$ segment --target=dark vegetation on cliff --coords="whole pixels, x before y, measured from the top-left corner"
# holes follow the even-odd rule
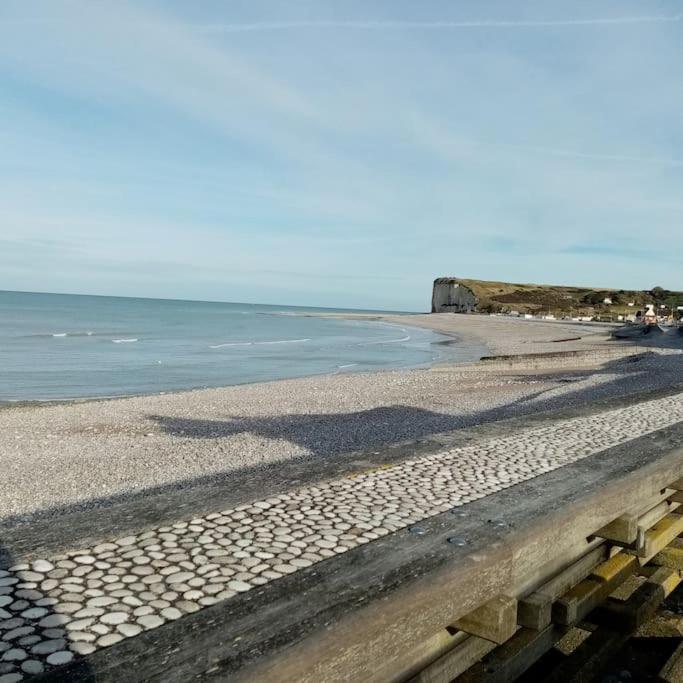
[[[647,304],[652,304],[668,316],[678,306],[683,306],[683,292],[672,291],[659,287],[644,291],[603,288],[593,288],[497,282],[458,278],[452,279],[471,289],[480,301],[476,309],[481,312],[504,312],[517,311],[521,313],[550,313],[556,315],[603,315],[607,316],[630,315],[643,310]],[[663,304],[667,309],[660,309]],[[604,303],[608,299],[612,303]]]

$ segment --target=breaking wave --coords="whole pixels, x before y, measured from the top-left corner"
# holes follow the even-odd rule
[[[237,342],[225,343],[214,345],[210,345],[210,348],[214,349],[226,347],[251,346],[262,345],[288,344],[293,343],[301,343],[310,342],[311,338],[303,338],[305,339],[282,340],[269,341],[251,342]]]

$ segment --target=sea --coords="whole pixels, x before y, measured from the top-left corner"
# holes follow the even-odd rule
[[[428,330],[377,321],[318,316],[322,313],[359,313],[346,310],[196,301],[0,291],[0,402],[40,401],[150,394],[198,388],[215,387],[322,374],[360,372],[386,369],[427,367],[436,362],[477,360],[481,351]]]

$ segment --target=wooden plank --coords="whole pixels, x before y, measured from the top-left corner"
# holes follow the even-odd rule
[[[626,544],[633,543],[636,539],[639,519],[637,515],[633,514],[624,514],[619,517],[595,532],[594,536],[615,542]]]
[[[565,626],[573,625],[583,618],[609,596],[618,585],[629,576],[635,572],[638,566],[638,561],[635,557],[619,553],[594,569],[589,578],[581,582],[567,592],[554,603],[552,611],[552,618],[554,622]]]
[[[669,496],[668,500],[672,502],[683,503],[683,491],[676,491],[676,492]]]
[[[664,599],[670,595],[677,587],[681,581],[681,570],[679,569],[662,566],[657,569],[654,574],[649,577],[646,581],[646,583],[658,585],[662,588],[664,595]]]
[[[607,559],[608,553],[608,547],[604,544],[595,548],[538,588],[535,592],[528,596],[519,600],[517,616],[519,625],[540,631],[551,623],[551,613],[552,603],[561,595],[585,578],[599,564]]]
[[[599,629],[593,633],[575,650],[543,678],[543,683],[583,683],[594,680],[595,676],[614,655],[623,644],[628,636],[623,634],[605,629]]]
[[[612,582],[621,575],[625,568],[630,566],[633,562],[633,558],[623,553],[620,553],[610,558],[593,569],[590,575],[591,577],[603,582]]]
[[[643,584],[636,589],[626,601],[618,600],[610,597],[606,602],[591,614],[590,619],[598,623],[607,625],[610,629],[622,632],[631,632],[636,630],[652,617],[661,603],[681,582],[681,571],[664,567],[659,567]]]
[[[406,646],[406,655],[412,665],[405,670],[405,678],[409,678],[413,676],[424,669],[440,657],[454,648],[469,638],[470,636],[460,631],[456,631],[452,629],[441,629],[438,633],[428,639],[410,644]]]
[[[672,483],[667,485],[667,488],[672,489],[679,491],[683,491],[683,477],[678,479]]]
[[[676,649],[659,673],[659,678],[668,683],[681,683],[683,680],[683,642]]]
[[[670,545],[665,548],[655,555],[651,561],[652,564],[672,569],[683,570],[683,548],[675,547]]]
[[[534,593],[518,602],[517,617],[517,623],[526,628],[539,631],[547,627],[551,622],[551,611],[554,597],[540,593]]]
[[[638,555],[643,565],[649,561],[660,551],[672,542],[679,534],[683,533],[683,515],[675,513],[669,513],[652,527],[644,533],[644,540],[642,548],[632,551],[625,551]]]
[[[556,667],[545,679],[548,683],[585,682],[593,679],[636,629],[652,617],[663,600],[680,582],[680,572],[661,567],[625,601],[609,598],[606,604],[602,605],[590,614],[590,621],[602,625],[563,662]]]
[[[650,509],[639,517],[638,526],[644,530],[647,530],[659,521],[672,510],[672,504],[667,500],[662,500],[662,501]]]
[[[517,627],[517,600],[511,596],[499,595],[453,623],[454,627],[465,632],[499,644],[504,642],[513,635]]]
[[[435,661],[410,679],[408,683],[449,683],[463,673],[495,648],[496,644],[488,640],[469,635],[461,643]]]
[[[480,662],[473,666],[457,679],[457,683],[506,683],[515,680],[523,674],[565,634],[568,629],[554,625],[550,625],[541,631],[522,628],[509,640],[501,646],[496,648]]]

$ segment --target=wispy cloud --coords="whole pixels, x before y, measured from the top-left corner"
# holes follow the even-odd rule
[[[644,24],[677,23],[683,19],[683,13],[675,15],[647,15],[562,19],[514,20],[426,21],[378,20],[299,20],[271,22],[235,23],[219,23],[199,25],[198,28],[207,32],[236,33],[267,31],[281,31],[307,29],[411,30],[498,29],[567,27],[606,26]]]
[[[274,280],[283,303],[324,303],[331,292],[339,304],[422,308],[433,276],[464,270],[481,278],[549,282],[597,279],[623,287],[648,285],[647,269],[634,268],[633,240],[644,234],[653,246],[670,243],[680,231],[683,148],[678,131],[683,112],[679,67],[683,57],[678,6],[668,0],[658,2],[662,15],[628,10],[617,0],[602,0],[599,17],[561,16],[548,4],[539,18],[538,3],[491,0],[481,20],[460,20],[452,3],[402,4],[398,21],[396,2],[377,0],[372,19],[339,20],[340,6],[330,0],[302,0],[302,20],[286,21],[290,8],[274,0],[234,4],[56,1],[44,2],[39,13],[20,0],[8,0],[0,27],[0,230],[13,243],[0,251],[3,286],[37,289],[131,293],[225,299],[266,296]],[[659,279],[670,287],[682,287],[680,266],[658,257]],[[344,17],[367,17],[367,2],[348,0]],[[69,254],[55,239],[78,245]],[[614,244],[627,250],[599,250]]]

